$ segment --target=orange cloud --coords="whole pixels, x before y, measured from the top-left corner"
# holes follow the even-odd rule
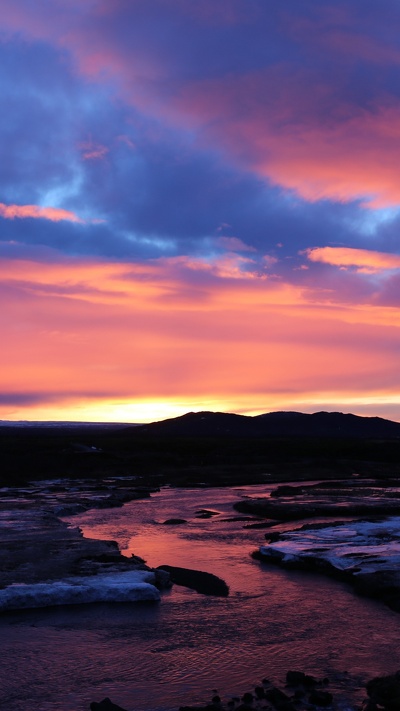
[[[49,207],[43,207],[36,205],[14,205],[16,204],[7,205],[3,203],[0,203],[0,216],[6,219],[24,218],[45,219],[55,222],[66,220],[72,222],[79,223],[83,223],[83,220],[73,212],[59,208]]]
[[[321,262],[341,267],[355,267],[359,271],[363,271],[369,273],[379,272],[385,270],[400,269],[400,255],[369,250],[339,247],[321,247],[307,250],[306,253],[309,260],[315,262]]]
[[[279,409],[318,402],[346,402],[347,409],[362,398],[398,398],[400,419],[400,374],[397,366],[400,343],[400,315],[397,309],[372,306],[317,302],[315,296],[301,288],[263,278],[232,278],[231,270],[206,270],[197,261],[166,259],[144,264],[107,263],[72,259],[48,264],[18,260],[0,260],[0,294],[8,305],[0,314],[0,326],[3,336],[0,357],[0,391],[20,403],[14,406],[0,401],[0,418],[52,417],[73,418],[108,419],[135,419],[135,403],[148,411],[152,403],[164,403],[163,415],[168,417],[168,402],[174,415],[179,402],[183,409],[199,408],[256,410]],[[26,405],[21,404],[25,393]]]

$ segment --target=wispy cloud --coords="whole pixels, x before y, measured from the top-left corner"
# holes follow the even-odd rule
[[[104,158],[108,153],[110,149],[101,144],[98,144],[91,141],[87,141],[79,144],[79,148],[81,152],[82,156],[84,160],[100,160]]]
[[[66,221],[78,223],[83,223],[84,221],[77,215],[74,212],[60,208],[50,207],[44,207],[36,205],[20,205],[0,203],[0,216],[11,220],[16,218],[23,219],[31,218],[32,219],[45,219],[54,222]]]
[[[343,268],[353,267],[362,272],[373,273],[388,270],[400,269],[400,255],[381,252],[371,250],[339,247],[321,247],[317,248],[312,248],[306,251],[308,259],[313,262],[321,262]]]
[[[7,393],[27,393],[18,405],[34,408],[37,392],[57,393],[61,408],[69,398],[86,406],[99,400],[98,382],[100,378],[105,410],[125,392],[125,401],[167,401],[171,399],[201,403],[218,400],[238,407],[253,400],[262,409],[279,408],[290,401],[310,401],[324,393],[336,393],[336,397],[382,396],[390,389],[400,388],[398,368],[398,349],[400,345],[400,317],[385,306],[335,303],[310,298],[305,289],[263,278],[236,279],[235,265],[219,265],[211,272],[203,269],[204,265],[186,260],[158,260],[151,263],[131,264],[74,260],[69,259],[44,265],[39,262],[12,260],[0,262],[1,295],[7,299],[7,311],[0,316],[0,324],[4,338],[0,362]],[[6,398],[2,412],[5,418],[9,411]],[[25,324],[24,329],[14,330],[14,323]]]

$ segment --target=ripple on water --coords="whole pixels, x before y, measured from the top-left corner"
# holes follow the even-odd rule
[[[150,565],[167,564],[203,569],[223,577],[231,587],[231,596],[225,599],[206,597],[178,586],[163,594],[161,605],[97,605],[9,614],[0,620],[0,648],[2,655],[0,678],[1,699],[16,711],[24,711],[28,708],[73,711],[87,709],[90,702],[108,696],[123,707],[148,711],[176,709],[181,705],[209,700],[215,687],[223,695],[240,694],[265,677],[283,684],[286,671],[291,668],[303,670],[320,677],[329,675],[333,690],[361,700],[360,686],[371,676],[396,670],[400,665],[398,647],[400,616],[369,600],[357,598],[342,584],[315,576],[287,572],[252,561],[250,553],[264,541],[263,531],[243,529],[241,522],[222,522],[218,518],[196,519],[195,512],[201,507],[221,511],[220,519],[231,512],[231,503],[250,489],[237,490],[164,490],[150,500],[134,501],[120,509],[90,511],[73,519],[73,524],[81,526],[86,535],[118,540],[118,530],[124,534],[120,541],[127,553],[134,552],[145,557]],[[187,518],[188,526],[164,527],[153,522],[177,516]]]

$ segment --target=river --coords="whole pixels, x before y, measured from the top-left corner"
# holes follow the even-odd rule
[[[372,600],[357,598],[346,586],[319,576],[285,571],[252,560],[250,553],[264,542],[263,530],[243,528],[243,522],[225,520],[235,516],[231,504],[246,495],[259,495],[262,487],[179,489],[165,487],[149,499],[133,501],[118,509],[91,510],[70,519],[71,525],[79,525],[87,537],[117,540],[124,555],[141,555],[150,566],[165,564],[190,567],[215,573],[227,582],[231,590],[228,598],[207,597],[177,585],[162,594],[161,603],[102,604],[23,611],[5,614],[0,618],[0,707],[20,711],[88,711],[90,702],[109,696],[116,704],[137,711],[169,711],[181,705],[209,701],[215,689],[224,697],[244,693],[266,677],[282,686],[287,669],[298,669],[330,680],[330,687],[345,708],[364,699],[363,684],[374,675],[395,672],[400,666],[400,616]],[[188,523],[172,526],[162,525],[167,518],[185,518]],[[210,518],[198,518],[198,510],[211,509],[218,514]]]

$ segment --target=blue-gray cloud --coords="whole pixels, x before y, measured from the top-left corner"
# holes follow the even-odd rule
[[[305,260],[298,254],[308,247],[334,244],[395,251],[399,218],[394,214],[368,228],[369,214],[361,200],[307,200],[257,173],[241,154],[240,144],[234,156],[223,142],[224,124],[218,113],[191,123],[184,100],[189,87],[194,98],[204,103],[210,81],[231,87],[249,78],[243,105],[236,105],[239,117],[264,116],[299,130],[297,120],[326,132],[346,118],[340,111],[375,116],[384,97],[385,107],[396,108],[400,90],[397,82],[400,42],[395,27],[400,14],[397,4],[388,1],[385,17],[374,2],[301,3],[292,0],[283,6],[258,0],[222,3],[218,10],[207,0],[199,9],[177,0],[168,2],[123,1],[101,13],[95,2],[88,14],[72,2],[59,17],[54,9],[39,18],[33,32],[29,4],[22,0],[17,3],[25,20],[17,34],[7,33],[0,47],[0,83],[6,109],[0,118],[0,136],[4,150],[0,167],[0,202],[16,204],[36,204],[70,209],[83,219],[82,224],[41,220],[0,219],[0,236],[5,250],[10,241],[29,248],[36,244],[70,254],[129,260],[188,254],[205,254],[218,248],[218,236],[235,237],[254,249],[255,269],[265,254],[275,257],[274,272],[298,282],[309,276],[296,270]],[[285,115],[282,95],[291,94],[299,112],[296,119],[292,104]],[[277,79],[260,80],[268,69],[287,82],[281,87]],[[249,136],[243,135],[243,155],[248,153]],[[235,116],[223,116],[228,132]],[[313,275],[323,268],[312,265]],[[318,100],[312,96],[315,84]]]

